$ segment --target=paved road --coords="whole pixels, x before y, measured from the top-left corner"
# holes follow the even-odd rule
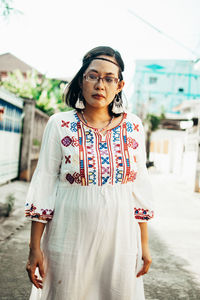
[[[25,268],[27,258],[28,254],[28,244],[30,228],[30,223],[28,222],[9,239],[4,242],[0,242],[0,300],[25,300],[29,299],[31,285],[27,276]]]
[[[200,290],[191,273],[185,270],[184,266],[188,263],[179,257],[176,257],[170,253],[167,246],[152,228],[150,231],[150,244],[152,251],[153,262],[151,270],[148,275],[144,276],[145,286],[146,300],[200,300]],[[0,244],[0,259],[1,263],[0,268],[0,300],[27,300],[29,296],[31,286],[27,277],[25,269],[26,261],[28,253],[28,244],[30,224],[26,222],[25,226],[20,229],[5,242]]]
[[[146,300],[200,300],[200,285],[191,272],[187,271],[186,268],[188,266],[188,262],[182,258],[174,255],[172,253],[169,249],[167,244],[159,237],[157,233],[150,228],[150,244],[152,259],[153,260],[151,268],[148,275],[144,275],[145,290]]]

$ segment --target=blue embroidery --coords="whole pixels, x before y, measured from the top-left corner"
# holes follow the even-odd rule
[[[88,143],[92,143],[93,145],[94,141],[94,137],[91,129],[90,129],[85,132],[86,136],[86,142]]]
[[[107,183],[109,178],[109,176],[105,176],[107,177],[103,177],[102,180],[102,185]]]
[[[81,181],[82,185],[93,185],[118,184],[122,184],[128,181],[134,181],[133,161],[135,159],[131,148],[136,148],[134,142],[136,143],[131,134],[134,130],[134,125],[131,121],[124,121],[127,122],[112,129],[106,139],[101,139],[100,135],[97,131],[86,126],[82,127],[81,122],[77,114],[75,112],[74,118],[69,127],[71,131],[77,133],[78,137],[79,155],[79,161]],[[144,213],[144,218],[148,215]],[[126,135],[128,131],[130,134]]]
[[[88,173],[89,183],[96,184],[96,173],[95,175],[96,171],[94,168],[92,171],[91,169]]]
[[[113,129],[113,142],[120,142],[120,126],[117,126],[117,127]]]
[[[127,128],[127,132],[132,132],[133,131],[133,127],[131,123],[132,122],[127,121],[126,124]]]
[[[120,133],[118,132],[113,132],[113,141],[116,142],[120,142]]]
[[[72,132],[77,132],[77,123],[75,122],[71,122],[70,126],[72,126],[70,128]]]
[[[130,162],[128,158],[126,159],[127,165],[129,168],[130,166]]]
[[[124,142],[126,145],[127,143],[127,137],[125,135],[123,136]]]
[[[123,170],[117,169],[116,168],[116,172],[115,183],[122,182],[123,174]]]
[[[114,131],[112,132],[116,132],[115,133],[119,131],[120,127],[121,126],[118,126],[112,129]]]
[[[101,157],[101,160],[102,164],[109,164],[109,157]]]
[[[76,120],[79,122],[80,120],[76,112],[74,114]]]
[[[79,144],[82,145],[82,137],[79,137]]]
[[[100,150],[105,149],[107,149],[107,143],[106,142],[102,143],[103,142],[99,143],[99,148]]]

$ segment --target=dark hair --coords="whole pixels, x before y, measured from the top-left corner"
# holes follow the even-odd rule
[[[95,48],[94,48],[85,54],[82,61],[82,66],[68,85],[64,92],[64,100],[68,106],[75,108],[75,105],[81,90],[80,85],[80,83],[82,80],[83,75],[85,71],[88,67],[94,58],[99,57],[97,56],[104,55],[109,56],[115,58],[116,62],[119,67],[119,77],[120,81],[124,79],[123,78],[122,72],[124,71],[124,63],[119,52],[115,50],[110,47],[104,46],[100,46]],[[109,111],[110,115],[118,116],[121,114],[114,114],[112,111],[113,101],[112,101],[109,106]],[[119,92],[120,97],[122,97],[122,92]],[[85,101],[84,98],[83,101]]]

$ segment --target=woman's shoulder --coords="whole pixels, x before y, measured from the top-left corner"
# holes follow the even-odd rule
[[[73,110],[75,109],[63,112],[58,112],[54,114],[50,117],[50,121],[54,122],[65,121],[65,122],[74,120],[75,116],[75,110]]]
[[[142,119],[141,121],[140,117],[135,114],[131,112],[127,112],[126,115],[127,113],[127,117],[126,118],[128,122],[142,124]]]

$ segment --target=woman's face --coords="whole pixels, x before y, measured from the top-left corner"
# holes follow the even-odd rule
[[[85,71],[81,85],[82,94],[86,102],[86,107],[90,106],[98,108],[106,108],[112,102],[115,97],[115,95],[119,93],[122,89],[124,85],[124,81],[118,81],[119,67],[112,63],[107,61],[101,60],[96,60],[94,59]],[[106,58],[115,62],[116,63],[115,58],[108,56],[101,55],[100,57]],[[98,79],[98,75],[99,76],[104,79]],[[115,80],[112,79],[115,78]]]

